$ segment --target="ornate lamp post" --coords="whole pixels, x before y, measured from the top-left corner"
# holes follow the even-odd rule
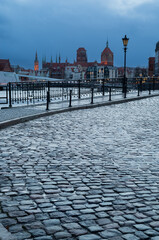
[[[127,38],[126,34],[124,38],[122,38],[122,39],[124,47],[124,71],[123,86],[123,90],[122,90],[124,94],[124,98],[126,98],[127,86],[126,70],[126,56],[127,46],[129,39],[130,38]]]

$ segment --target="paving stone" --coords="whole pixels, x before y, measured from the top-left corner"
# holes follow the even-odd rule
[[[90,232],[97,232],[105,230],[100,226],[98,225],[92,225],[94,226],[89,226],[88,229]]]
[[[45,220],[44,219],[43,224],[47,226],[58,225],[60,224],[60,220],[58,219],[48,219],[50,220]]]
[[[52,237],[50,236],[40,236],[42,237],[37,237],[33,239],[35,240],[52,240]]]
[[[144,233],[149,236],[158,236],[159,234],[159,232],[152,229],[149,229],[144,232]]]
[[[88,234],[81,236],[77,239],[80,240],[96,240],[101,239],[98,235],[92,234]]]
[[[35,216],[33,215],[28,215],[30,216],[19,217],[17,218],[19,223],[25,223],[30,222],[35,220]]]
[[[45,228],[46,233],[50,235],[51,234],[53,234],[57,232],[64,231],[64,230],[61,226],[57,225],[54,225],[46,227]]]
[[[112,223],[110,219],[108,218],[100,218],[102,219],[98,219],[97,222],[100,226]]]
[[[23,229],[21,224],[17,224],[15,225],[14,225],[10,227],[9,228],[9,232],[13,233],[17,233],[18,232],[23,231]]]
[[[88,231],[85,229],[80,228],[76,229],[70,229],[69,231],[72,235],[73,236],[77,237],[82,235],[87,234]]]
[[[129,240],[140,240],[140,238],[139,238],[133,234],[126,234],[122,236],[124,238],[122,239]]]
[[[29,233],[32,233],[30,234],[34,237],[42,236],[46,235],[46,232],[42,229],[33,229],[31,230],[30,228]]]
[[[5,218],[4,219],[0,219],[0,224],[1,222],[3,226],[7,228],[18,223],[17,222],[15,219]]]
[[[54,235],[56,239],[61,239],[59,240],[67,238],[71,238],[72,235],[68,232],[66,231],[61,231],[63,232],[58,232],[54,234]]]
[[[149,239],[149,236],[147,235],[142,231],[135,231],[135,235],[138,237],[140,238],[138,239]]]
[[[41,229],[45,227],[44,226],[41,221],[36,221],[34,222],[23,224],[23,227],[28,230],[31,229],[39,229],[37,228]]]
[[[150,225],[151,227],[156,228],[154,227],[159,227],[159,221],[153,221],[155,222],[151,222]]]
[[[112,238],[113,237],[120,236],[120,232],[116,230],[106,230],[104,231],[103,231],[99,233],[103,239]]]
[[[27,232],[23,231],[19,232],[12,235],[18,240],[24,240],[31,237],[31,234]]]
[[[150,229],[150,227],[146,225],[142,224],[137,224],[133,226],[138,230],[143,231],[144,231],[148,229]]]
[[[93,220],[98,218],[93,214],[82,214],[78,217],[82,220]]]
[[[63,228],[64,227],[69,230],[70,229],[74,229],[81,228],[81,226],[77,223],[71,223],[67,224],[63,224]]]

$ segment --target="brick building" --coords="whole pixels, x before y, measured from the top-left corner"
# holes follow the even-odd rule
[[[154,75],[155,71],[155,57],[149,57],[148,66],[148,76],[152,77]]]
[[[11,67],[9,59],[0,59],[0,71],[9,72],[13,72],[12,68]]]

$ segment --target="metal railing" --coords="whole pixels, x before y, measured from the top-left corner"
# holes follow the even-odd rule
[[[111,101],[113,95],[123,94],[123,78],[113,78],[111,79],[107,79],[97,80],[93,79],[89,80],[78,80],[74,81],[70,80],[64,80],[44,82],[24,82],[8,83],[6,87],[0,93],[0,104],[2,99],[3,99],[2,103],[9,103],[9,107],[19,104],[27,104],[25,105],[34,104],[39,104],[39,103],[43,104],[49,101],[49,103],[64,101],[68,102],[70,107],[72,105],[72,101],[78,99],[82,100],[83,99],[90,99],[90,103],[93,103],[94,99],[95,98],[103,96],[108,96],[108,100]],[[125,97],[131,92],[135,91],[138,97],[143,91],[148,91],[148,94],[151,94],[151,91],[159,90],[159,78],[127,78],[127,87]]]

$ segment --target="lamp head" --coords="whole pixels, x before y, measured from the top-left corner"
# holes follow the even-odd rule
[[[129,39],[130,38],[127,38],[126,34],[124,38],[122,38],[122,39],[124,47],[128,47],[127,46]]]

